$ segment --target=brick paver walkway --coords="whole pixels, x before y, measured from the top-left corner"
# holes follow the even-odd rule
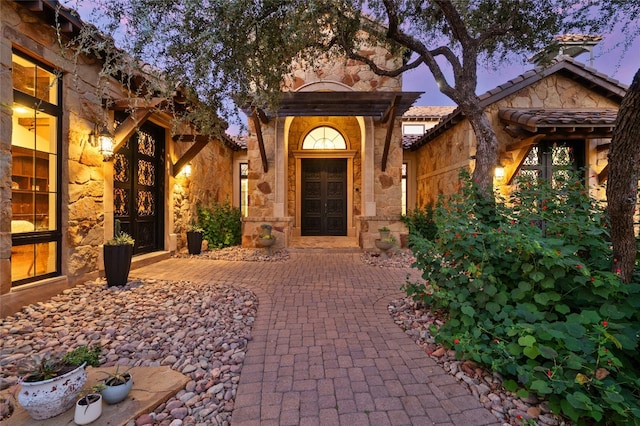
[[[459,384],[423,352],[391,319],[387,309],[388,301],[403,296],[398,287],[406,280],[407,270],[396,268],[378,268],[364,264],[357,253],[293,253],[288,262],[232,262],[191,259],[171,259],[132,271],[131,276],[164,279],[181,279],[233,284],[251,289],[259,299],[258,314],[241,375],[232,420],[233,426],[268,425],[500,425],[499,421]]]

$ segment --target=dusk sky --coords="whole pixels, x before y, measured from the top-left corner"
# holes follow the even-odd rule
[[[625,53],[623,48],[614,46],[620,39],[619,34],[609,34],[593,49],[593,67],[599,72],[606,74],[628,86],[631,82],[635,74],[640,67],[640,40],[637,40]],[[417,69],[405,74],[403,81],[403,91],[422,91],[426,93],[416,102],[416,105],[456,105],[453,101],[441,93],[426,66],[422,66]],[[533,68],[533,64],[526,62],[526,58],[515,60],[510,64],[504,64],[496,71],[480,64],[478,68],[479,81],[477,90],[477,94],[482,94],[508,81]],[[584,53],[575,59],[589,67],[589,53]]]
[[[623,32],[638,32],[637,28],[631,31],[627,28],[620,29],[616,28],[612,34],[603,34],[604,38],[594,49],[593,68],[627,85],[631,83],[633,77],[640,66],[640,39],[636,39],[634,43],[626,50],[622,47],[616,45],[621,43]],[[417,100],[416,105],[455,105],[453,101],[440,92],[430,72],[426,66],[423,65],[403,75],[403,90],[426,92]],[[477,94],[482,94],[533,68],[533,64],[527,63],[526,58],[534,54],[532,53],[515,59],[511,63],[502,65],[496,71],[480,63],[478,68],[478,80]],[[95,21],[96,14],[101,15],[96,9],[93,2],[80,0],[62,0],[62,3],[79,11],[83,19],[90,21]],[[589,53],[583,53],[575,59],[589,66]]]

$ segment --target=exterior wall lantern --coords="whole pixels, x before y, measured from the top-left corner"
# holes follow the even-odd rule
[[[113,158],[114,150],[115,138],[108,130],[107,126],[103,126],[99,133],[96,126],[89,136],[92,145],[98,148],[99,151],[103,157],[103,161],[109,161]]]

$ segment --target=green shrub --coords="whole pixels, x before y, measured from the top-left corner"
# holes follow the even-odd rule
[[[430,204],[421,209],[418,208],[408,211],[407,214],[402,216],[402,220],[409,230],[410,235],[414,235],[431,240],[436,236],[437,228],[434,219],[434,207]]]
[[[241,209],[235,208],[228,202],[222,203],[213,202],[207,206],[197,205],[198,224],[204,230],[203,239],[207,240],[209,247],[221,248],[240,244],[241,240]]]
[[[427,285],[406,283],[404,290],[415,299],[447,313],[448,319],[439,330],[432,330],[438,341],[456,349],[458,356],[477,361],[504,375],[504,386],[523,395],[533,392],[547,399],[552,409],[579,424],[640,424],[640,366],[637,361],[638,337],[640,330],[640,277],[636,276],[633,283],[625,285],[611,269],[613,259],[603,212],[589,196],[584,186],[575,178],[559,179],[555,184],[522,182],[505,204],[488,202],[481,197],[472,183],[465,177],[466,185],[445,204],[441,199],[436,208],[435,219],[437,230],[435,239],[414,238],[414,253]]]

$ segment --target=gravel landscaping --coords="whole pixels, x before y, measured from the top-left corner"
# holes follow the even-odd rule
[[[191,378],[184,389],[153,412],[141,416],[135,422],[135,426],[150,424],[165,426],[196,425],[229,425],[237,387],[258,304],[253,293],[243,288],[194,283],[189,281],[135,280],[120,288],[107,287],[104,279],[98,279],[68,290],[46,302],[30,305],[17,314],[0,320],[0,391],[17,385],[18,377],[9,373],[19,360],[34,354],[43,354],[58,350],[66,351],[81,345],[101,344],[103,351],[103,365],[159,366],[167,365]],[[562,421],[550,413],[547,405],[534,398],[521,399],[501,387],[502,378],[497,374],[486,371],[471,362],[455,359],[455,352],[436,345],[429,332],[429,326],[442,324],[432,313],[419,307],[409,297],[389,303],[389,312],[393,319],[426,353],[459,381],[505,424],[520,425],[528,418],[540,425],[564,425]],[[265,256],[261,250],[234,248],[204,252],[198,256],[180,255],[176,256],[239,261],[287,261],[290,257],[287,250],[274,251],[273,256]],[[373,267],[391,267],[408,268],[414,260],[410,250],[399,250],[389,259],[380,259],[376,252],[363,252],[362,261]],[[0,419],[11,414],[13,400],[0,400]]]
[[[0,366],[3,372],[8,372],[23,358],[33,354],[43,354],[58,350],[65,351],[81,345],[100,344],[103,348],[103,366],[119,365],[152,366],[167,365],[191,378],[184,389],[153,412],[139,417],[135,424],[180,425],[229,425],[236,391],[248,341],[257,310],[257,302],[254,295],[246,289],[198,284],[186,281],[168,282],[158,280],[132,281],[122,288],[107,287],[103,278],[71,289],[45,303],[31,305],[16,315],[0,320]],[[18,379],[14,374],[1,378],[0,389],[14,386]],[[9,413],[12,409],[5,406],[0,412]],[[8,404],[16,403],[9,398]]]

